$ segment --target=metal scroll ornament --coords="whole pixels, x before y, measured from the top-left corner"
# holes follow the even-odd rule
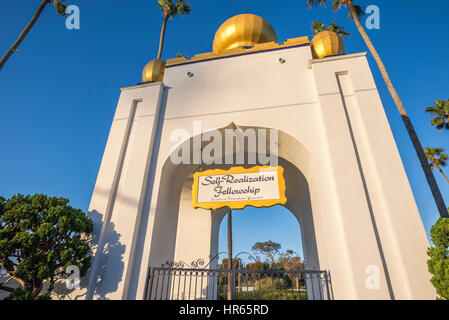
[[[227,252],[221,252],[210,258],[209,263],[205,264],[205,260],[201,258],[194,261],[193,261],[189,264],[183,261],[176,261],[168,260],[160,266],[164,268],[179,269],[205,269],[209,267],[209,265],[221,255],[227,254]],[[236,259],[238,258],[242,255],[247,255],[249,259],[249,260],[253,260],[255,262],[260,262],[260,257],[258,256],[255,257],[250,254],[246,252],[240,252],[232,259]]]

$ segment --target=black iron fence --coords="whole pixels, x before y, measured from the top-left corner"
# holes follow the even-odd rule
[[[298,271],[276,270],[232,270],[210,269],[190,269],[167,267],[152,267],[149,272],[145,299],[150,300],[328,300],[332,299],[330,276],[327,271],[312,270]]]

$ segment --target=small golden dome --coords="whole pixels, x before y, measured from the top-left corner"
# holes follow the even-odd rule
[[[248,46],[248,48],[260,43],[273,42],[273,41],[277,43],[277,36],[274,29],[266,20],[259,16],[251,14],[240,14],[229,19],[221,25],[217,32],[216,32],[213,44],[213,52],[216,54],[220,54],[225,50]]]
[[[145,82],[162,82],[164,77],[166,62],[160,59],[156,59],[151,61],[144,67],[142,77],[142,81]]]
[[[343,54],[345,53],[344,44],[342,38],[334,32],[330,31],[322,31],[315,35],[311,42],[312,53],[314,58],[323,58],[329,56]]]

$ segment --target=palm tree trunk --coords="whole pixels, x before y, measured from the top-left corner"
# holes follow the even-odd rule
[[[241,292],[242,290],[242,276],[240,270],[241,272],[241,268],[240,259],[238,262],[238,281],[237,279],[238,287],[238,292]]]
[[[162,55],[163,48],[164,44],[164,40],[165,36],[166,27],[168,19],[168,15],[166,14],[165,13],[162,26],[160,38],[159,49],[157,59],[161,59]]]
[[[0,70],[2,70],[3,66],[4,66],[11,56],[17,49],[28,34],[38,19],[44,9],[49,2],[50,4],[50,0],[43,0],[38,9],[31,20],[22,32],[16,41],[13,45],[6,53],[2,58],[0,61]]]
[[[233,267],[232,255],[232,210],[229,210],[228,215],[228,269],[231,271]],[[234,300],[234,280],[232,275],[233,275],[232,271],[228,274],[228,288],[227,292],[228,300]]]
[[[449,179],[448,178],[441,168],[439,170],[440,172],[444,177],[448,183],[449,185]]]
[[[399,96],[393,85],[385,67],[379,55],[362,25],[360,21],[352,1],[348,1],[348,5],[352,16],[360,33],[362,36],[368,48],[376,62],[380,70],[382,76],[401,116],[412,142],[424,172],[439,212],[441,217],[449,218],[448,211],[441,193],[439,189],[435,178],[427,161],[426,156],[420,141],[411,121]]]

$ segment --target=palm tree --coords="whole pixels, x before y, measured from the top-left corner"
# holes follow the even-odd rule
[[[447,101],[441,100],[436,100],[435,103],[436,106],[431,106],[425,109],[425,111],[434,115],[435,117],[430,121],[431,125],[436,127],[439,131],[445,128],[449,130],[449,98]]]
[[[355,23],[368,48],[376,62],[380,70],[380,72],[393,99],[405,125],[424,172],[427,181],[430,188],[441,217],[449,218],[448,211],[431,169],[428,165],[426,155],[412,123],[398,94],[378,53],[362,25],[360,21],[360,16],[365,14],[360,6],[354,4],[352,0],[332,0],[332,6],[334,10],[339,10],[344,5],[349,8],[350,13],[349,16]],[[307,0],[308,7],[326,6],[326,0]]]
[[[171,0],[158,0],[158,4],[161,10],[164,17],[162,27],[160,38],[159,49],[157,59],[161,59],[162,55],[163,48],[166,28],[167,23],[170,18],[172,18],[178,14],[182,16],[191,13],[191,6],[186,2],[189,0],[179,0],[175,3]]]
[[[449,180],[448,178],[441,168],[442,167],[447,165],[447,161],[449,157],[448,155],[443,153],[445,149],[439,148],[432,148],[426,147],[425,150],[426,155],[430,165],[431,169],[438,170],[444,177],[448,183],[449,185]]]
[[[55,9],[58,14],[65,17],[66,6],[61,3],[66,0],[43,0],[32,18],[10,49],[5,54],[0,61],[0,71],[12,55],[13,53],[18,51],[18,48],[35,24],[36,22],[47,5],[53,3]]]
[[[334,32],[339,36],[343,38],[347,36],[350,36],[351,34],[344,31],[344,27],[336,25],[336,21],[331,22],[330,26],[326,26],[323,22],[319,21],[314,21],[312,24],[312,29],[315,35],[322,31],[330,31]]]

